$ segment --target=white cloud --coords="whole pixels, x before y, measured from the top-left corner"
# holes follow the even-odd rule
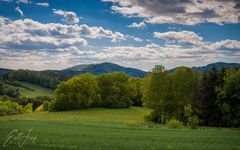
[[[97,39],[95,38],[99,39],[104,38],[112,39],[112,42],[116,42],[118,41],[125,40],[125,35],[119,32],[112,32],[111,30],[107,30],[101,27],[90,27],[84,24],[80,26],[79,27],[78,31],[79,29],[80,34],[88,38]]]
[[[213,49],[226,50],[228,51],[229,50],[237,51],[240,51],[240,41],[235,40],[231,40],[227,39],[228,40],[223,40],[212,44],[209,46]]]
[[[24,14],[22,10],[18,7],[16,7],[15,10],[17,12],[22,16],[24,16]]]
[[[71,46],[83,46],[88,44],[86,38],[95,39],[99,39],[106,38],[112,41],[116,41],[126,40],[125,35],[119,32],[114,32],[110,30],[107,30],[101,27],[90,27],[86,25],[65,25],[58,23],[51,23],[45,24],[29,19],[25,19],[12,21],[6,18],[0,17],[0,38],[2,39],[0,42],[0,46],[6,49],[21,50],[38,50],[36,49],[54,51],[61,48],[66,49]]]
[[[37,5],[45,7],[49,7],[49,3],[45,2],[41,3],[36,3],[36,5]]]
[[[16,3],[23,3],[27,4],[30,3],[29,0],[17,0]]]
[[[235,23],[233,24],[239,23],[240,11],[239,12],[240,6],[240,1],[238,0],[206,0],[201,3],[195,0],[186,0],[182,1],[176,0],[168,0],[170,1],[162,0],[106,0],[102,0],[102,2],[112,2],[113,6],[111,7],[112,11],[120,13],[125,16],[130,17],[136,17],[143,18],[145,22],[153,24],[161,24],[168,23],[188,25],[194,25],[207,22],[212,23],[220,24],[231,23]]]
[[[69,11],[65,11],[61,10],[53,9],[53,13],[59,15],[63,16],[65,19],[64,19],[67,23],[74,24],[79,23],[79,21],[80,21],[75,12]]]
[[[137,23],[133,22],[135,23],[133,23],[127,27],[136,28],[143,28],[147,25],[143,22]]]
[[[143,42],[143,39],[133,36],[129,35],[127,35],[124,37],[134,40],[136,42]]]
[[[178,32],[174,31],[170,31],[168,32],[154,32],[154,37],[156,38],[163,39],[170,42],[177,42],[189,44],[195,46],[201,46],[205,43],[203,43],[203,38],[198,35],[194,32],[190,31],[180,31]]]

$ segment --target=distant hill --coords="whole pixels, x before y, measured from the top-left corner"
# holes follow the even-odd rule
[[[10,69],[0,68],[0,75],[2,75],[9,72],[9,71],[13,71]]]
[[[238,63],[231,63],[219,62],[215,62],[217,63],[212,63],[205,66],[193,67],[191,68],[194,70],[202,72],[203,71],[207,71],[211,70],[211,69],[214,65],[218,71],[219,70],[223,67],[227,68],[231,68],[240,67],[240,64]],[[170,68],[169,72],[172,73],[177,69],[175,68],[171,69]]]
[[[89,64],[79,65],[68,68],[61,70],[50,70],[40,71],[36,71],[34,72],[39,72],[50,77],[58,77],[60,81],[65,80],[75,75],[77,75],[85,73],[91,73],[97,75],[105,73],[118,72],[124,72],[130,76],[137,77],[144,77],[148,72],[143,71],[138,69],[125,67],[113,63],[105,62],[106,63],[93,64]],[[229,68],[240,67],[240,64],[238,63],[234,63],[216,62],[218,63],[214,63],[206,65],[207,66],[192,67],[193,70],[200,71],[209,70],[214,66],[219,70],[220,70],[222,66],[226,68]],[[6,73],[15,70],[0,68],[0,76],[1,76]],[[174,68],[169,70],[170,73],[173,73],[176,68]]]
[[[227,68],[231,68],[240,67],[240,64],[236,63],[228,63],[222,62],[219,62],[215,63],[209,64],[205,66],[196,67],[192,67],[193,70],[200,71],[211,70],[211,69],[214,65],[218,71],[219,70],[223,67]]]
[[[23,86],[24,84],[24,87],[16,86],[17,85],[6,84],[11,87],[18,88],[19,90],[20,95],[23,97],[29,97],[44,96],[52,96],[53,94],[53,90],[46,88],[43,87],[36,84],[33,84],[25,82],[18,82],[21,83]]]
[[[144,77],[147,73],[147,72],[137,69],[133,68],[129,68],[121,66],[117,64],[105,62],[106,63],[95,64],[83,65],[79,65],[62,70],[59,71],[65,75],[70,76],[81,74],[84,73],[91,73],[97,75],[105,73],[118,72],[124,72],[130,76],[137,77]]]

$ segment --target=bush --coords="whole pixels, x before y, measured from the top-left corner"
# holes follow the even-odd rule
[[[35,112],[40,112],[49,110],[50,106],[50,102],[46,101],[44,103],[35,109]]]
[[[43,109],[47,111],[48,110],[49,110],[50,101],[49,103],[49,101],[45,101],[42,105],[43,105]]]
[[[171,128],[182,128],[183,127],[183,123],[175,119],[169,119],[171,120],[167,121],[167,125]]]
[[[23,97],[19,98],[15,101],[19,103],[18,104],[25,106],[26,105],[29,103],[32,103],[33,106],[32,107],[33,111],[36,111],[34,110],[46,101],[51,101],[52,99],[52,97],[46,96],[38,96],[36,97],[29,98]]]
[[[29,103],[23,107],[23,112],[26,113],[32,113],[33,112],[32,109],[32,103]]]
[[[144,116],[144,120],[147,121],[152,121],[158,123],[163,123],[163,119],[164,121],[162,114],[161,116],[161,112],[156,110],[154,110],[148,114]]]
[[[197,116],[195,115],[191,116],[188,118],[188,125],[193,129],[197,129],[198,128],[199,120]]]
[[[8,100],[6,101],[0,101],[0,116],[9,115],[11,115],[20,114],[24,112],[23,109],[23,107],[22,106],[17,104],[16,102],[12,102]]]
[[[43,104],[41,105],[35,109],[35,112],[40,112],[44,111],[44,105]]]

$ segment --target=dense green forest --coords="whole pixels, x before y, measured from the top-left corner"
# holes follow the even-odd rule
[[[189,68],[183,67],[177,68],[173,74],[169,74],[162,66],[156,66],[150,75],[144,78],[143,87],[143,101],[144,105],[155,110],[146,118],[155,122],[164,123],[170,119],[174,118],[186,124],[192,125],[192,127],[198,124],[208,126],[226,126],[239,127],[240,125],[240,69],[227,69],[223,68],[218,72],[214,66],[210,71],[206,71],[202,73],[197,72]]]
[[[225,126],[238,127],[240,124],[240,86],[240,70],[236,69],[228,69],[222,68],[219,72],[214,66],[210,71],[198,72],[186,67],[179,67],[171,74],[162,66],[157,65],[148,76],[143,79],[129,77],[123,73],[112,73],[95,76],[91,74],[86,74],[75,77],[67,81],[61,83],[57,88],[54,94],[54,100],[51,105],[51,109],[54,111],[74,109],[78,108],[99,107],[123,108],[135,105],[148,107],[153,109],[152,114],[147,115],[145,119],[160,123],[165,123],[172,119],[179,121],[194,128],[198,125],[213,126]]]
[[[223,68],[220,70],[213,67],[210,71],[199,72],[187,67],[177,67],[172,74],[161,65],[156,65],[149,74],[142,78],[131,77],[122,72],[108,73],[97,75],[90,74],[88,73],[73,77],[69,79],[52,72],[40,72],[25,70],[12,71],[1,75],[0,90],[1,99],[2,99],[0,110],[2,115],[22,113],[27,111],[19,111],[21,107],[31,106],[32,111],[40,111],[44,110],[55,111],[59,111],[75,109],[83,109],[91,107],[120,108],[127,108],[133,106],[140,106],[152,108],[152,113],[145,115],[145,120],[164,124],[171,122],[178,124],[184,124],[196,129],[197,125],[209,126],[240,127],[240,70],[237,68]],[[12,87],[8,85],[14,85],[25,87],[18,81],[23,81],[40,85],[48,88],[55,89],[53,98],[46,96],[42,96],[27,98],[20,96],[18,88]],[[12,101],[14,107],[10,106]],[[20,107],[15,107],[17,103]]]
[[[46,88],[55,89],[58,84],[62,81],[67,79],[67,77],[61,74],[57,73],[53,71],[37,71],[18,69],[20,70],[15,70],[9,71],[6,73],[2,74],[0,79],[2,80],[9,81],[22,81],[31,83],[39,85]]]

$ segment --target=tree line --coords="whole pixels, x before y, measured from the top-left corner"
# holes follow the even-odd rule
[[[145,119],[160,123],[165,123],[173,118],[185,124],[195,125],[237,127],[240,125],[240,69],[228,69],[222,68],[219,72],[214,66],[210,71],[198,72],[186,67],[179,67],[171,74],[162,66],[158,65],[144,78],[135,78],[127,76],[125,73],[120,72],[103,74],[101,75],[84,74],[74,77],[69,80],[60,83],[54,92],[54,98],[50,106],[50,110],[55,111],[94,107],[122,108],[126,108],[133,105],[138,106],[145,106],[153,109],[152,114],[147,115]]]
[[[51,71],[37,71],[18,69],[20,70],[16,70],[10,71],[1,75],[1,79],[7,81],[19,81],[28,82],[30,83],[39,85],[46,88],[55,89],[60,82],[67,79],[68,78],[64,76],[55,72]]]
[[[95,107],[119,108],[125,108],[129,107],[133,105],[141,105],[141,80],[137,78],[131,78],[124,73],[120,72],[110,73],[104,74],[97,76],[90,74],[83,74],[79,76],[73,77],[72,79],[60,83],[57,88],[54,92],[54,99],[50,107],[51,110],[66,110],[82,108]]]
[[[204,71],[203,74],[186,67],[178,67],[172,75],[162,66],[156,66],[150,75],[144,78],[143,85],[143,101],[144,105],[153,109],[152,113],[147,116],[146,118],[155,122],[164,123],[173,118],[186,124],[198,124],[208,126],[215,126],[236,127],[240,126],[240,69],[227,69],[223,68],[219,71],[214,67],[209,71]]]

